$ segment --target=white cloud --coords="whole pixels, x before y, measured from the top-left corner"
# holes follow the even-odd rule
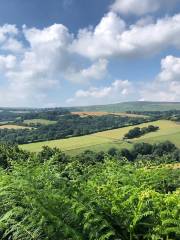
[[[100,59],[96,62],[92,63],[89,67],[82,68],[78,61],[76,61],[76,56],[68,50],[70,45],[71,45],[73,37],[69,32],[66,27],[60,24],[55,24],[51,26],[42,30],[36,29],[25,29],[24,32],[26,38],[30,44],[31,50],[25,54],[25,56],[22,62],[22,68],[26,69],[31,68],[31,70],[36,71],[44,76],[46,74],[49,78],[58,80],[63,77],[68,80],[75,82],[86,82],[95,79],[101,79],[105,75],[108,62],[104,59]]]
[[[74,97],[67,100],[67,104],[81,105],[98,104],[116,102],[120,101],[124,101],[130,98],[133,91],[133,88],[131,83],[127,80],[115,80],[110,86],[95,88],[97,87],[92,87],[87,90],[79,90],[76,92]]]
[[[23,46],[21,42],[16,39],[19,33],[19,31],[15,25],[12,25],[6,24],[2,26],[0,26],[0,47],[1,49],[6,51],[11,52],[17,53],[23,51]]]
[[[10,55],[4,56],[5,55],[0,55],[0,70],[3,72],[10,70],[13,70],[11,69],[15,68],[16,64],[16,57],[14,55]]]
[[[73,82],[80,83],[84,82],[88,82],[92,80],[97,80],[101,79],[105,76],[107,72],[107,68],[108,62],[106,59],[99,59],[97,62],[93,63],[90,67],[78,70],[79,69],[73,68],[69,68],[65,74],[65,78],[72,81]]]
[[[2,50],[8,51],[16,54],[17,52],[17,54],[22,52],[24,51],[22,43],[14,38],[8,38],[4,43],[1,48],[2,48]]]
[[[25,29],[23,30],[26,38],[29,42],[32,48],[36,48],[41,46],[42,43],[42,46],[51,47],[51,51],[54,47],[58,48],[56,47],[62,48],[67,46],[67,45],[71,40],[71,35],[70,35],[68,30],[64,25],[60,24],[54,24],[49,27],[45,28],[42,30],[35,28],[28,29],[26,26],[22,27]],[[48,47],[47,50],[49,50]]]
[[[166,58],[162,59],[161,64],[162,71],[161,72],[158,77],[159,81],[176,81],[180,82],[180,58],[179,58],[172,56],[167,56]]]
[[[115,2],[110,6],[111,10],[117,12],[121,14],[127,15],[131,14],[139,16],[142,15],[155,12],[160,9],[168,7],[175,6],[177,0],[137,0],[115,0]]]
[[[75,39],[72,45],[72,50],[81,55],[90,58],[100,58],[109,57],[118,53],[119,48],[117,43],[118,43],[120,35],[124,32],[126,23],[121,19],[114,13],[110,12],[102,18],[100,22],[95,28],[94,30],[88,29],[86,29],[80,30],[76,40]]]
[[[142,15],[147,13],[154,12],[158,10],[160,6],[160,1],[154,0],[117,0],[112,4],[111,8],[113,11],[118,12],[124,14],[129,14]]]
[[[59,77],[62,70],[66,65],[65,61],[68,54],[66,54],[65,50],[68,43],[70,37],[65,27],[61,25],[54,25],[50,27],[40,30],[34,28],[30,29],[24,28],[24,35],[30,46],[24,50],[22,54],[17,60],[16,68],[6,71],[5,75],[9,83],[8,88],[6,90],[7,94],[11,93],[10,99],[14,100],[18,104],[25,105],[29,103],[34,105],[38,103],[42,105],[46,96],[46,92],[50,92],[54,87],[59,85]]]
[[[8,39],[9,37],[13,37],[17,35],[18,34],[18,30],[15,25],[6,24],[0,27],[0,43],[2,43]]]
[[[140,21],[133,25],[127,27],[124,21],[116,14],[110,11],[108,14],[104,16],[98,25],[93,29],[86,29],[80,30],[77,39],[75,39],[72,46],[72,50],[77,53],[85,57],[93,59],[98,58],[124,57],[141,56],[146,57],[146,56],[155,54],[159,52],[163,49],[167,48],[171,46],[175,47],[180,48],[180,13],[172,17],[167,17],[160,19],[153,23],[148,21],[144,21],[144,24],[140,24]]]
[[[48,95],[53,95],[53,90],[59,88],[65,80],[80,84],[101,79],[106,76],[108,64],[111,58],[117,57],[121,58],[128,57],[145,57],[157,53],[163,49],[170,47],[180,48],[180,14],[170,17],[159,19],[155,22],[151,18],[147,17],[141,18],[134,24],[129,26],[121,19],[117,13],[111,11],[103,17],[98,25],[94,28],[90,27],[85,29],[80,30],[77,36],[71,34],[65,26],[61,24],[57,24],[41,29],[23,27],[22,31],[17,29],[15,25],[5,25],[0,27],[0,77],[4,80],[0,90],[0,105],[6,104],[8,99],[10,105],[32,105],[36,106],[44,105]],[[150,87],[145,87],[140,94],[142,98],[154,100],[157,98],[165,99],[168,95],[172,99],[179,99],[179,92],[180,64],[179,58],[169,56],[162,60],[162,69],[156,80]],[[132,86],[129,81],[118,80],[109,86],[100,88],[95,87],[85,90],[78,91],[70,101],[79,102],[84,98],[83,103],[109,102],[114,101],[129,100],[135,97],[135,93],[128,95],[132,90]],[[19,41],[23,37],[27,42]],[[54,98],[49,100],[53,102]],[[139,90],[136,94],[138,97]],[[89,66],[86,62],[90,62]],[[155,93],[156,88],[158,93]],[[90,83],[95,86],[96,84]]]
[[[2,27],[2,32],[10,34],[10,39],[6,35],[0,47],[1,49],[11,53],[6,55],[0,55],[0,74],[6,81],[6,88],[1,86],[0,93],[1,95],[0,100],[0,104],[3,105],[9,101],[9,105],[38,105],[45,104],[46,96],[61,86],[62,81],[67,80],[81,83],[93,80],[97,80],[102,78],[105,76],[108,62],[104,59],[100,59],[96,62],[92,62],[89,67],[83,68],[73,53],[69,51],[69,46],[71,45],[73,37],[65,26],[60,24],[55,24],[51,26],[43,29],[23,27],[23,34],[29,46],[22,46],[20,42],[15,37],[19,33],[14,26]]]
[[[152,85],[144,86],[143,85],[143,89],[141,91],[141,95],[142,99],[146,100],[163,101],[180,101],[180,58],[172,56],[168,56],[161,60],[161,71],[155,79],[151,84]]]
[[[180,101],[180,57],[175,57],[170,55],[161,60],[161,70],[158,75],[153,78],[155,79],[150,82],[144,82],[137,84],[135,82],[131,82],[127,80],[117,80],[113,82],[110,86],[100,87],[92,87],[86,90],[78,90],[73,98],[67,100],[67,104],[72,105],[81,105],[102,104],[132,100],[155,101]]]
[[[2,49],[17,50],[19,49],[17,55],[0,56],[0,65],[1,75],[7,80],[7,84],[1,90],[0,104],[7,105],[7,104],[15,106],[14,104],[23,106],[29,105],[29,104],[34,106],[44,104],[45,99],[47,94],[56,87],[59,86],[61,73],[67,68],[69,60],[68,59],[68,55],[67,46],[71,40],[71,36],[63,25],[56,24],[42,30],[34,28],[30,29],[24,27],[23,31],[25,39],[29,43],[29,47],[21,47],[15,39],[12,43],[8,38],[5,43],[1,48]]]

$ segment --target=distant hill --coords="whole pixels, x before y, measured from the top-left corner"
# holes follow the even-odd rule
[[[0,113],[6,111],[14,113],[21,113],[36,112],[53,111],[64,110],[72,112],[112,112],[116,113],[119,112],[136,111],[140,111],[138,112],[145,111],[163,111],[176,110],[180,110],[180,102],[151,102],[139,101],[136,101],[132,102],[125,102],[112,104],[102,105],[85,106],[67,107],[46,108],[12,108],[0,107]]]
[[[180,102],[147,102],[140,101],[136,102],[127,102],[112,104],[106,105],[102,105],[86,106],[73,108],[73,110],[80,111],[102,112],[117,112],[136,111],[161,111],[176,110],[180,110]]]

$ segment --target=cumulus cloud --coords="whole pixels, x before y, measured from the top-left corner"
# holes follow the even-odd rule
[[[160,1],[154,0],[121,0],[117,0],[112,4],[111,8],[113,11],[118,12],[124,14],[129,14],[142,15],[148,13],[153,12],[158,10],[160,6]]]
[[[3,51],[15,53],[22,52],[23,50],[23,44],[18,40],[16,39],[17,35],[18,37],[19,31],[15,25],[6,24],[2,26],[0,26],[0,47]]]
[[[119,48],[117,43],[118,43],[120,35],[125,31],[125,26],[126,26],[125,22],[114,13],[110,12],[102,18],[100,22],[95,28],[96,29],[84,29],[80,30],[76,40],[75,39],[72,45],[72,51],[73,51],[81,55],[92,59],[97,58],[111,57],[112,55],[116,55],[116,52],[118,55]]]
[[[163,59],[162,58],[161,65],[162,70],[158,77],[158,80],[163,82],[168,81],[174,82],[175,81],[180,82],[180,58],[170,55]]]
[[[14,68],[15,68],[16,64],[16,57],[14,55],[10,55],[4,56],[5,55],[0,55],[0,70],[3,72],[10,70]]]
[[[128,57],[145,57],[157,53],[163,49],[170,47],[180,48],[180,13],[174,16],[162,18],[155,21],[148,17],[141,18],[137,22],[130,26],[114,11],[109,11],[101,20],[97,26],[79,30],[78,34],[74,35],[70,33],[68,28],[61,24],[54,24],[43,29],[31,28],[24,26],[20,29],[13,25],[5,25],[0,27],[0,76],[3,81],[3,85],[0,89],[0,104],[3,105],[10,101],[10,105],[43,105],[47,96],[53,94],[53,90],[59,88],[65,80],[80,84],[105,78],[106,77],[109,61],[115,57],[121,58]],[[87,101],[93,99],[101,102],[112,101],[129,100],[128,93],[132,90],[132,86],[129,81],[118,80],[107,87],[98,88],[94,88],[78,91],[72,100],[80,103],[82,98]],[[162,69],[156,80],[152,85],[159,90],[162,85],[160,96],[165,96],[166,86],[170,93],[176,92],[170,99],[177,99],[179,87],[179,59],[172,56],[169,56],[162,60]],[[149,96],[145,92],[147,88],[141,94],[143,98]],[[152,93],[151,101],[157,97],[153,97],[154,89],[148,91]],[[25,41],[19,41],[22,36]],[[95,86],[97,84],[91,83]]]
[[[6,92],[7,97],[1,97],[1,102],[8,98],[8,101],[16,102],[16,104],[25,105],[29,103],[34,105],[38,103],[42,104],[45,97],[46,91],[49,91],[59,83],[58,79],[60,72],[64,67],[66,63],[66,54],[65,50],[69,40],[70,36],[67,29],[61,25],[54,25],[50,27],[40,30],[35,28],[31,29],[24,28],[23,30],[24,36],[29,45],[16,59],[16,64],[14,62],[14,66],[1,72],[8,81],[8,85],[4,91],[4,88],[2,92]],[[7,66],[8,60],[15,61],[12,57],[8,56],[8,59],[4,59]],[[6,95],[4,93],[0,95],[2,96]],[[5,69],[5,63],[4,64]]]
[[[100,104],[104,104],[108,103],[126,101],[132,100],[151,101],[180,101],[180,58],[170,55],[161,60],[161,69],[159,73],[154,78],[151,82],[142,82],[138,84],[131,82],[127,80],[118,80],[114,81],[111,85],[103,87],[92,87],[86,90],[81,89],[76,92],[74,97],[67,100],[67,104],[72,105],[77,105]]]
[[[86,82],[88,82],[92,80],[97,80],[101,79],[105,76],[107,72],[107,68],[108,62],[106,59],[99,59],[97,62],[93,63],[90,67],[78,70],[79,69],[73,68],[69,68],[65,74],[65,78],[72,81],[72,82],[81,83],[85,81]]]
[[[78,105],[95,104],[99,104],[115,102],[126,100],[127,100],[127,96],[129,98],[131,98],[130,94],[133,92],[133,88],[131,83],[127,80],[115,80],[110,86],[95,88],[97,87],[92,87],[87,90],[79,90],[76,92],[74,97],[67,100],[68,105],[69,104]]]
[[[13,38],[8,38],[4,43],[1,48],[3,49],[1,50],[3,50],[17,54],[22,52],[24,51],[23,46],[23,44],[19,41]]]
[[[173,6],[176,4],[177,0],[170,0],[172,1],[166,0],[115,0],[115,2],[110,6],[111,10],[122,14],[127,15],[131,14],[139,16],[142,15],[149,13],[155,12],[161,8]]]
[[[180,101],[180,58],[172,56],[168,56],[161,60],[161,71],[152,83],[148,86],[143,86],[142,90],[141,91],[141,96],[143,100],[165,101]]]
[[[5,42],[8,38],[16,36],[18,34],[18,30],[16,26],[14,25],[6,24],[0,27],[0,43],[1,43]]]
[[[167,17],[160,19],[153,23],[147,21],[146,24],[140,24],[139,25],[140,21],[128,27],[122,19],[116,14],[111,12],[104,16],[98,25],[93,29],[86,29],[80,30],[77,39],[75,39],[72,46],[72,50],[77,53],[85,57],[93,59],[100,58],[109,58],[117,56],[119,57],[146,56],[155,54],[159,52],[163,49],[173,46],[179,48],[180,46],[180,14],[175,15],[171,17]]]
[[[46,97],[50,92],[52,90],[61,86],[61,82],[65,79],[71,81],[83,83],[87,81],[101,79],[105,75],[108,62],[104,59],[100,59],[86,67],[81,67],[81,64],[76,61],[76,56],[69,50],[69,46],[71,45],[73,37],[65,26],[60,24],[55,24],[51,26],[43,29],[23,27],[23,34],[29,46],[21,46],[21,43],[15,38],[11,38],[18,34],[18,30],[13,26],[3,27],[2,33],[11,35],[9,39],[6,35],[2,41],[3,43],[0,48],[12,53],[5,55],[0,55],[0,74],[7,80],[6,88],[1,88],[0,93],[1,95],[0,100],[0,104],[7,104],[6,98],[10,102],[10,106],[13,102],[18,105],[29,105],[27,104],[36,105],[37,103],[40,105],[44,103]]]

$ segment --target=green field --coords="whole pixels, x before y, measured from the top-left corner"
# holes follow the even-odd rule
[[[2,125],[6,125],[4,124],[8,125],[6,124],[13,122],[11,121],[1,121],[0,123],[0,127]]]
[[[56,140],[34,143],[21,145],[20,147],[23,149],[28,150],[33,152],[37,152],[41,150],[43,146],[56,147],[61,149],[61,150],[73,155],[81,152],[85,150],[103,151],[107,151],[110,147],[122,148],[126,147],[127,148],[131,148],[133,142],[145,142],[150,143],[161,142],[167,140],[172,141],[176,146],[180,147],[180,124],[171,121],[163,120],[153,122],[149,123],[140,124],[139,127],[143,127],[152,124],[161,128],[157,132],[149,133],[139,138],[131,140],[132,143],[127,142],[122,140],[124,134],[128,132],[131,129],[135,126],[121,128],[113,130],[106,131],[100,132],[94,134],[78,137],[74,137],[67,139]]]
[[[1,125],[0,128],[1,129],[16,129],[14,130],[18,129],[16,130],[21,129],[27,129],[25,128],[31,129],[28,127],[22,126],[10,124],[3,124],[5,125]]]
[[[39,124],[46,125],[55,124],[56,122],[57,121],[53,121],[44,119],[27,119],[29,120],[24,120],[23,124],[24,123],[29,125],[32,124]]]
[[[71,112],[71,114],[76,115],[78,115],[82,117],[93,116],[103,116],[111,114],[111,115],[115,115],[125,117],[141,118],[149,118],[149,116],[140,114],[136,114],[123,112],[117,112],[113,113],[107,112],[101,112],[103,111],[99,112],[95,111],[96,112],[84,112],[86,111],[80,112],[80,111],[78,112]]]

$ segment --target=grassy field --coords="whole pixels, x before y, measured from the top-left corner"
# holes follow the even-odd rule
[[[142,118],[147,118],[149,117],[145,115],[133,114],[129,114],[124,112],[118,113],[101,112],[70,112],[73,114],[78,115],[82,117],[91,116],[102,116],[110,114],[117,115],[124,117],[127,116],[127,117]]]
[[[56,122],[57,121],[53,121],[44,119],[27,119],[29,120],[24,120],[24,123],[29,125],[30,124],[39,124],[46,125],[55,124]]]
[[[8,125],[6,124],[13,122],[11,121],[2,121],[1,120],[0,125],[6,125],[4,124]]]
[[[75,137],[67,139],[56,140],[50,141],[41,142],[29,144],[21,145],[21,148],[31,151],[39,151],[42,147],[43,146],[56,147],[61,149],[64,151],[74,150],[81,149],[81,148],[95,146],[104,144],[109,142],[109,139],[104,138],[100,138],[92,135],[85,135],[87,136]]]
[[[156,132],[149,133],[140,137],[141,138],[133,139],[133,141],[143,140],[156,137],[155,138],[173,134],[177,133],[178,130],[180,133],[180,124],[178,124],[174,122],[166,120],[160,120],[158,121],[151,122],[147,123],[144,123],[137,126],[141,128],[143,127],[147,127],[149,125],[159,126],[160,130]],[[96,133],[95,135],[100,137],[104,137],[114,139],[118,139],[122,140],[123,136],[131,129],[135,127],[133,126],[129,126],[131,127],[126,127],[118,129],[106,131]]]
[[[43,146],[56,147],[61,149],[61,150],[73,155],[81,152],[86,150],[101,151],[107,151],[110,147],[115,147],[119,149],[122,148],[131,148],[133,142],[145,142],[150,143],[161,142],[166,140],[170,140],[180,148],[180,124],[170,121],[162,120],[149,123],[140,124],[139,127],[144,127],[150,124],[157,126],[161,129],[156,132],[150,133],[135,139],[131,140],[131,143],[122,140],[124,134],[128,132],[131,129],[135,126],[121,128],[113,130],[106,131],[100,132],[94,134],[78,137],[74,137],[67,139],[56,140],[29,144],[26,144],[19,146],[23,149],[28,150],[33,152],[37,152],[41,150]]]
[[[0,129],[21,129],[30,128],[28,127],[21,126],[10,124],[5,124],[7,125],[2,125],[1,124]]]

